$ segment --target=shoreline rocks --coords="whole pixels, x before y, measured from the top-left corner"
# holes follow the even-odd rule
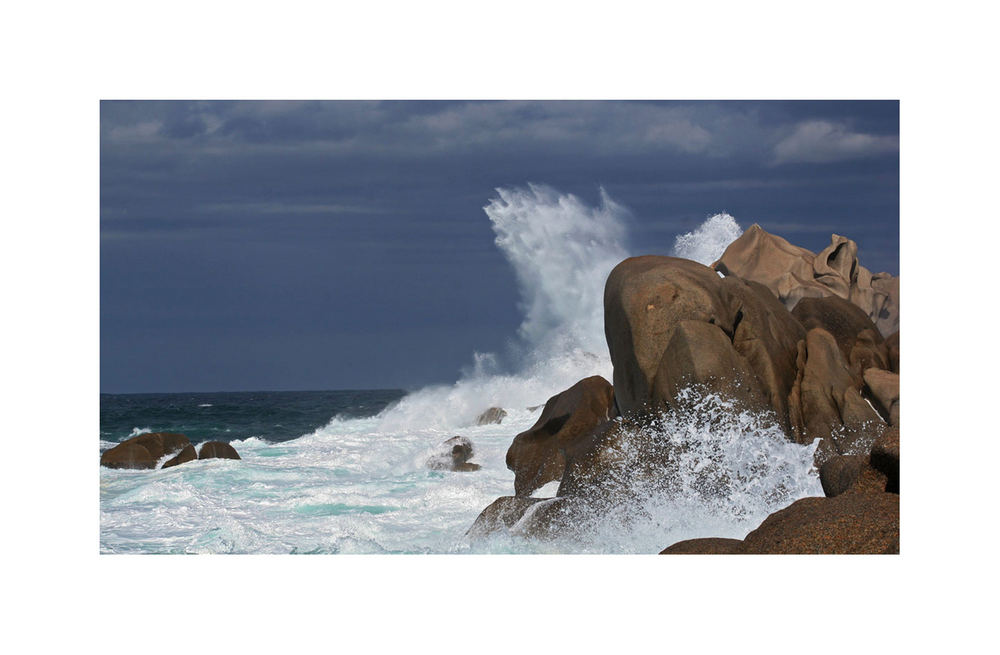
[[[177,433],[158,432],[142,434],[128,439],[105,451],[100,457],[100,465],[108,468],[119,469],[156,469],[160,460],[168,455],[175,455],[164,462],[160,468],[168,468],[199,459],[219,458],[232,459],[241,459],[238,453],[230,444],[218,441],[205,442],[198,453],[185,435]]]
[[[685,444],[662,438],[662,425],[711,424],[721,402],[725,412],[743,412],[780,429],[788,440],[806,445],[819,440],[814,459],[826,497],[802,498],[771,514],[743,540],[711,538],[689,540],[668,546],[663,553],[899,553],[899,302],[897,277],[872,273],[858,264],[856,243],[837,234],[819,255],[793,245],[754,226],[732,243],[712,269],[690,260],[650,255],[625,259],[609,273],[604,292],[605,334],[613,367],[613,386],[604,381],[588,392],[577,390],[587,379],[550,399],[536,425],[515,437],[507,454],[508,468],[515,472],[515,495],[500,498],[481,513],[469,534],[481,536],[499,530],[540,539],[585,532],[594,512],[615,511],[629,522],[643,513],[640,495],[674,480]],[[709,485],[688,492],[708,495],[740,492],[731,486],[734,476],[723,471],[687,480]],[[537,499],[526,496],[556,478],[561,482],[555,499]],[[606,413],[588,408],[587,393],[608,404]],[[582,406],[586,420],[572,422]]]
[[[102,453],[100,460],[100,465],[110,468],[121,469],[155,469],[159,460],[166,455],[181,451],[191,443],[185,435],[177,433],[158,432],[142,434],[128,439]]]

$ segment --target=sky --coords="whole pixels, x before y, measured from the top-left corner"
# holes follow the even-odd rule
[[[501,351],[521,324],[515,274],[498,249],[484,208],[500,188],[542,183],[596,205],[602,189],[630,212],[628,248],[632,254],[669,254],[676,236],[697,227],[710,215],[727,211],[745,228],[753,223],[813,251],[822,250],[834,232],[856,240],[862,266],[899,275],[899,106],[897,101],[638,102],[528,101],[463,102],[411,101],[102,101],[100,115],[100,386],[103,393],[257,390],[404,388],[451,382],[471,363],[473,352]]]

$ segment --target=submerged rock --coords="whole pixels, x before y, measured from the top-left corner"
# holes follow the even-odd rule
[[[522,517],[527,509],[543,499],[518,496],[504,496],[497,499],[483,510],[466,533],[471,539],[481,539],[499,531],[509,531]]]
[[[545,541],[561,537],[579,536],[583,529],[581,520],[587,515],[579,499],[558,497],[554,498],[535,498],[520,496],[505,496],[497,499],[481,512],[466,534],[473,541],[483,539],[496,534],[502,534]]]
[[[562,478],[565,466],[565,449],[571,446],[574,441],[583,437],[613,415],[614,399],[612,386],[601,376],[592,376],[578,382],[568,389],[550,398],[545,405],[541,415],[532,427],[516,436],[506,454],[506,466],[515,473],[515,495],[526,496],[548,483]]]
[[[477,417],[476,422],[477,425],[500,424],[507,415],[507,413],[504,409],[497,407],[491,407]]]
[[[441,443],[442,451],[434,455],[427,461],[427,467],[436,470],[445,470],[463,472],[469,472],[479,470],[479,465],[468,461],[474,454],[472,442],[464,436],[456,436]]]
[[[160,432],[142,434],[128,439],[103,453],[100,459],[100,464],[108,468],[125,469],[154,469],[159,460],[165,455],[180,451],[191,444],[184,434]]]
[[[199,452],[198,459],[202,460],[212,458],[236,459],[237,460],[241,459],[236,450],[228,443],[217,441],[211,441],[203,444]]]

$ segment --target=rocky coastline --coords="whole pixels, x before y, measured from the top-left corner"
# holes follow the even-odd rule
[[[642,483],[670,478],[677,459],[677,446],[665,444],[650,427],[673,415],[707,416],[703,399],[710,397],[776,426],[790,443],[815,444],[814,461],[826,496],[801,498],[770,515],[743,539],[707,538],[664,544],[663,554],[899,553],[899,278],[885,273],[873,274],[858,263],[856,242],[835,234],[826,249],[814,254],[754,225],[733,242],[712,266],[672,257],[650,255],[625,259],[608,275],[604,295],[605,331],[614,378],[588,377],[549,399],[535,425],[514,437],[505,461],[515,476],[513,495],[501,497],[484,509],[466,534],[474,541],[504,532],[542,539],[586,532],[585,513],[641,511],[635,495]],[[541,486],[559,480],[555,497],[532,497]],[[652,435],[636,442],[635,434]]]

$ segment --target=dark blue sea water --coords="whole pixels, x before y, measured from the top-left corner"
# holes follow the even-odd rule
[[[100,394],[100,440],[118,443],[141,430],[181,432],[194,443],[210,440],[230,441],[255,437],[272,442],[287,441],[310,433],[326,425],[333,417],[360,418],[373,416],[406,395],[403,390],[337,390],[333,391],[275,391],[149,394]]]

